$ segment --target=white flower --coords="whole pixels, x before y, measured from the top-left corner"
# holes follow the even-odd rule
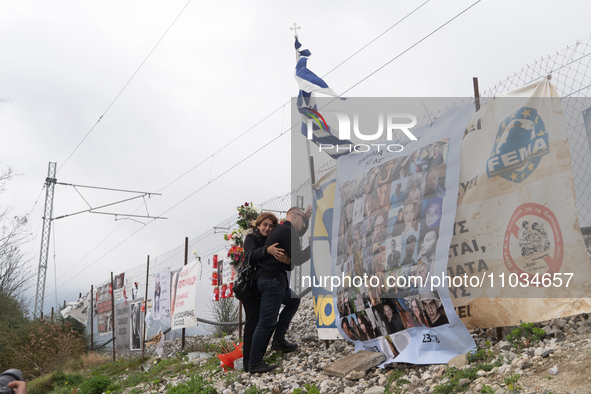
[[[197,253],[196,250],[193,250],[192,252],[196,257]]]
[[[262,213],[261,212],[261,208],[254,204],[251,204],[252,209],[258,214]]]

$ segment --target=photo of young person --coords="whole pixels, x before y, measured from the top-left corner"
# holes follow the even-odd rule
[[[355,225],[354,224],[352,232],[353,244],[353,248],[354,252],[360,250],[362,247],[362,238],[361,233],[362,223],[359,223]]]
[[[435,266],[436,256],[436,250],[438,241],[439,233],[439,228],[434,228],[430,229],[426,229],[421,231],[419,245],[417,255],[417,261],[425,262],[431,267]]]
[[[416,150],[410,154],[410,160],[408,168],[408,174],[411,175],[417,174],[421,172],[422,172],[422,164],[420,160],[420,150]]]
[[[391,189],[390,200],[391,208],[397,207],[404,204],[406,200],[406,190],[407,182],[408,178],[404,178],[398,180],[391,183]]]
[[[375,215],[379,208],[377,186],[376,189],[370,193],[366,195],[365,196],[365,208],[364,215],[366,218],[371,217]]]
[[[420,277],[422,282],[417,282],[417,285],[423,287],[427,287],[430,285],[429,276],[430,268],[430,264],[427,263],[422,261],[419,261],[416,267],[413,268],[414,271],[411,274],[411,275]]]
[[[372,239],[374,243],[381,243],[385,241],[387,236],[388,218],[388,211],[385,210],[378,212],[374,219],[373,224],[373,239]]]
[[[424,198],[441,197],[445,197],[445,177],[446,165],[442,164],[429,170],[426,177],[424,194]]]
[[[424,200],[422,204],[421,223],[420,229],[423,230],[429,228],[434,228],[439,227],[442,215],[443,199],[439,197],[435,197],[427,200]]]
[[[140,331],[141,323],[140,313],[141,309],[141,302],[131,303],[130,310],[131,333],[130,338],[130,350],[141,350],[141,335]]]
[[[362,251],[359,251],[353,254],[354,259],[353,264],[354,262],[354,275],[357,276],[363,276],[364,269],[363,266],[363,260],[364,260]]]
[[[417,203],[409,203],[404,206],[403,215],[403,221],[402,234],[418,231],[419,227],[419,223],[418,216],[420,212],[417,208]]]
[[[393,181],[394,175],[394,168],[396,164],[397,160],[398,159],[394,159],[387,162],[379,167],[378,184],[390,183]]]
[[[400,250],[401,242],[401,237],[392,237],[388,243],[386,253],[387,257],[386,264],[387,269],[393,269],[399,267],[401,264],[401,254]]]
[[[409,156],[404,156],[406,157],[399,158],[397,163],[394,169],[394,181],[405,178],[409,175],[409,169],[411,157]]]
[[[415,234],[411,232],[411,234],[404,235],[401,237],[402,241],[402,248],[404,251],[404,256],[402,262],[402,266],[410,266],[416,264],[416,254],[417,250],[416,246],[417,242],[417,238]]]
[[[366,176],[364,194],[367,195],[373,192],[374,192],[377,187],[377,184],[379,168],[375,167],[368,171]]]
[[[357,321],[361,332],[361,336],[360,341],[364,341],[377,338],[374,332],[374,329],[370,323],[365,312],[366,311],[362,311],[357,313]]]
[[[411,314],[409,312],[405,301],[404,298],[393,298],[392,300],[395,306],[398,311],[404,326],[406,330],[407,329],[414,327],[414,322],[413,322]]]
[[[170,308],[171,312],[171,319],[173,319],[175,309],[176,301],[176,293],[179,274],[181,270],[179,269],[180,270],[171,271],[171,283],[170,281],[171,290],[170,294],[171,296],[170,300],[171,306]]]
[[[367,247],[372,245],[374,243],[372,235],[373,235],[373,228],[375,220],[376,219],[372,217],[365,220],[364,221],[362,227],[362,236],[364,237],[365,243],[362,247]]]
[[[390,207],[390,193],[391,183],[379,183],[377,190],[377,198],[378,196],[377,205],[379,210],[385,210],[387,211]]]
[[[343,317],[341,320],[341,327],[345,334],[350,340],[354,341],[358,340],[358,338],[355,334],[351,328],[349,321],[347,317]]]
[[[426,320],[422,309],[421,304],[417,297],[410,297],[409,300],[412,317],[416,327],[429,327]]]
[[[406,204],[415,203],[419,201],[423,195],[424,189],[424,174],[417,174],[409,177],[407,181],[406,198]]]
[[[154,313],[154,319],[160,319],[163,313],[161,312],[160,307],[161,288],[160,283],[160,273],[161,272],[157,273],[155,277],[154,294],[154,309],[153,307]]]
[[[384,301],[382,308],[383,314],[383,320],[386,326],[387,334],[392,334],[404,330],[404,325],[396,309],[390,299]]]
[[[429,327],[435,327],[440,326],[445,324],[449,324],[446,314],[441,301],[438,295],[433,292],[428,292],[420,295],[421,305],[425,313],[424,314]]]
[[[370,309],[366,310],[366,312],[372,323],[376,337],[381,336],[387,335],[387,330],[386,325],[382,317],[383,313],[383,304],[379,304],[371,307]]]
[[[362,333],[357,322],[357,318],[356,314],[352,314],[349,318],[349,324],[352,332],[354,336],[356,336],[358,340],[362,341],[367,340],[366,337],[362,336]]]
[[[392,209],[391,208],[388,214],[388,225],[387,236],[392,237],[396,237],[401,235],[404,227],[404,221],[403,216],[404,210],[403,206],[398,208]]]
[[[428,159],[427,161],[428,165],[427,164],[428,170],[445,163],[442,150],[443,143],[441,142],[437,142],[431,145],[431,154]]]
[[[357,197],[355,200],[354,204],[353,213],[353,220],[352,222],[354,225],[359,223],[363,221],[364,219],[364,198],[362,197]]]
[[[346,201],[341,212],[340,224],[339,235],[343,236],[351,226],[353,221],[354,199],[350,201]]]

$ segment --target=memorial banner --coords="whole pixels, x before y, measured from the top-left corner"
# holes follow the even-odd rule
[[[110,292],[111,283],[98,287],[97,292],[97,298],[96,302],[97,308],[97,329],[100,334],[106,334],[111,332],[113,327],[112,304],[112,300]]]
[[[121,273],[121,274],[115,276],[114,279],[114,293],[115,305],[120,304],[125,302],[125,273]]]
[[[142,349],[142,305],[143,301],[139,298],[129,303],[130,305],[129,318],[128,320],[130,325],[129,336],[129,346],[130,351],[136,351]]]
[[[170,270],[166,269],[156,274],[155,281],[155,286],[153,300],[153,320],[159,320],[170,316]]]
[[[450,289],[455,308],[467,327],[498,327],[545,320],[591,311],[589,296],[591,288],[591,267],[579,227],[569,147],[560,98],[550,80],[545,78],[539,82],[521,88],[496,98],[481,108],[471,119],[462,145],[461,160],[460,187],[453,239],[450,246],[447,273],[454,281]]]
[[[197,277],[199,273],[199,261],[195,261],[183,267],[178,275],[174,301],[174,310],[171,327],[173,329],[196,326],[198,323],[196,317],[196,289]]]
[[[449,295],[447,282],[433,279],[436,272],[446,272],[449,247],[452,237],[459,184],[460,153],[465,126],[474,110],[472,106],[455,106],[431,124],[412,131],[415,140],[404,138],[395,150],[375,148],[361,154],[350,154],[338,159],[332,228],[331,233],[332,275],[328,277],[336,305],[338,328],[342,336],[355,341],[356,350],[379,351],[386,355],[385,365],[394,361],[418,364],[445,363],[455,356],[466,352],[475,347],[474,341],[455,313]],[[312,286],[328,286],[321,283],[323,278],[315,277]],[[412,118],[413,114],[397,116]]]
[[[126,354],[131,352],[131,346],[132,342],[131,335],[132,331],[131,318],[132,302],[128,302],[115,305],[115,313],[116,317],[115,321],[116,333],[116,350],[117,354]],[[143,299],[138,299],[133,301],[133,303],[143,301]],[[132,350],[137,351],[141,350],[141,346],[140,348],[135,348]],[[137,320],[140,321],[141,317]]]

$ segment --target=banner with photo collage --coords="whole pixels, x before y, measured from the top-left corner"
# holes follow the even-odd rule
[[[454,312],[447,287],[430,287],[429,275],[446,269],[450,242],[452,237],[459,184],[460,150],[464,131],[474,106],[458,106],[451,109],[432,124],[412,131],[419,139],[406,144],[400,153],[391,153],[384,150],[344,156],[338,160],[332,242],[333,275],[342,279],[342,286],[334,290],[340,335],[355,341],[357,350],[379,351],[386,355],[385,364],[395,361],[419,364],[448,362],[454,356],[467,352],[475,346],[471,336]]]

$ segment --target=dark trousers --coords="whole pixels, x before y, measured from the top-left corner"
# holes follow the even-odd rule
[[[245,311],[246,320],[245,323],[243,337],[243,345],[242,349],[243,355],[243,363],[244,371],[248,373],[248,368],[249,364],[251,347],[253,335],[258,324],[260,312],[260,305],[261,301],[260,294],[250,294],[242,303]]]
[[[300,300],[289,288],[285,289],[278,279],[262,277],[257,280],[257,287],[261,295],[259,319],[252,340],[249,364],[254,365],[261,362],[274,329],[275,331],[274,338],[280,340],[284,339],[288,329],[289,325],[299,306]],[[279,310],[282,304],[286,305],[279,316]]]

